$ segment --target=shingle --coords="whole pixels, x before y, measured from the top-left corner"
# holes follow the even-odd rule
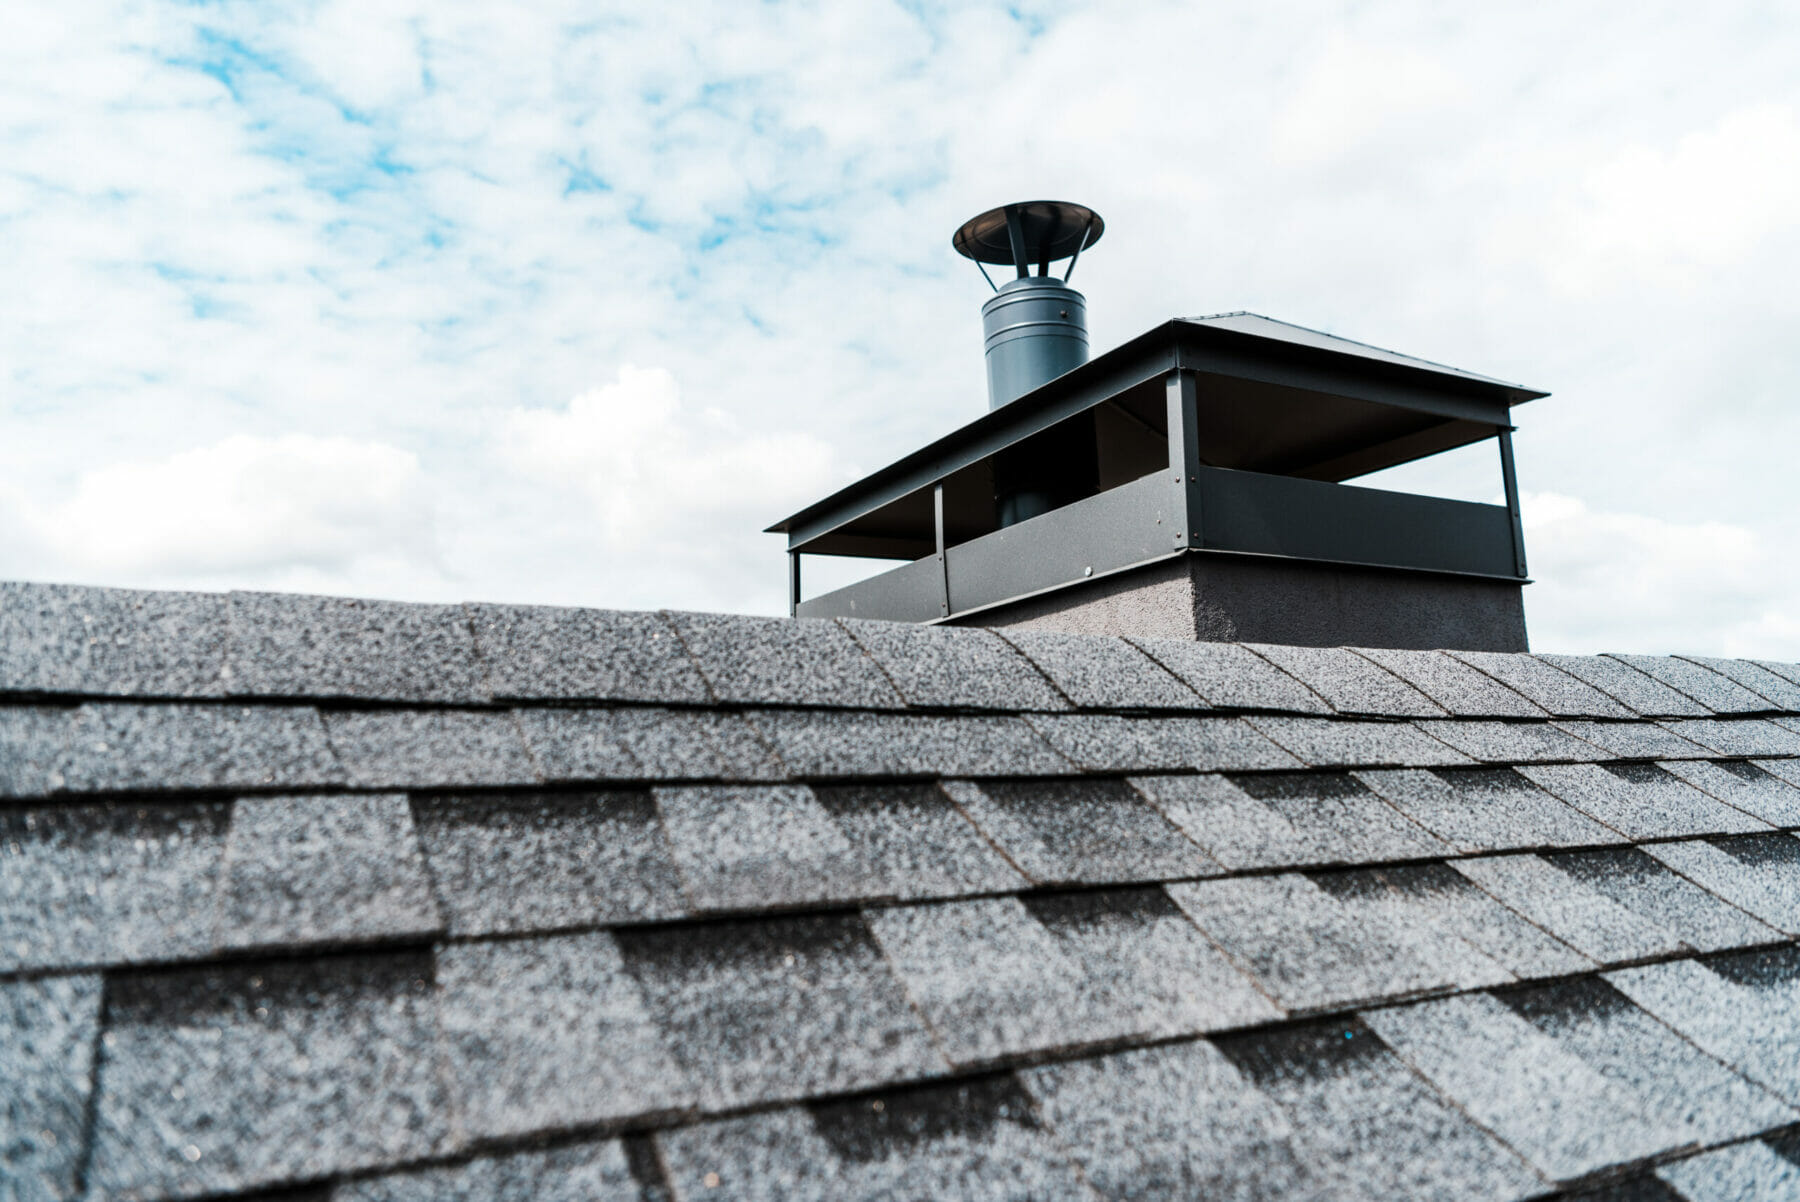
[[[1134,645],[1124,639],[1034,630],[1006,630],[1000,634],[1034,663],[1071,702],[1083,709],[1157,709],[1200,710],[1209,708],[1199,695]]]
[[[1422,963],[1405,945],[1404,938],[1381,922],[1350,910],[1299,873],[1183,883],[1167,886],[1171,898],[1285,1009],[1296,1012],[1339,1007],[1374,999],[1399,997],[1449,985],[1453,981],[1443,966]]]
[[[818,711],[760,711],[749,714],[752,724],[768,742],[793,776],[805,778],[984,776],[1054,775],[1069,772],[1069,762],[1051,749],[1025,721],[1017,717],[899,715]]]
[[[230,643],[227,658],[227,689],[233,695],[266,698],[349,698],[367,701],[477,703],[489,700],[468,617],[461,607],[258,592],[233,592],[229,598]]]
[[[1657,1170],[1657,1176],[1690,1202],[1780,1202],[1784,1199],[1800,1198],[1800,1166],[1784,1158],[1762,1141],[1750,1141],[1708,1152],[1663,1166]]]
[[[1725,676],[1693,660],[1671,656],[1629,655],[1615,653],[1607,656],[1631,666],[1698,702],[1709,713],[1750,713],[1765,712],[1773,708],[1769,701]]]
[[[0,691],[94,696],[213,697],[222,695],[226,636],[225,597],[219,594],[144,591],[64,585],[0,583]]]
[[[1355,776],[1409,818],[1460,852],[1482,852],[1527,848],[1596,845],[1623,842],[1622,836],[1551,796],[1511,768],[1363,771]]]
[[[1265,1199],[1310,1197],[1317,1188],[1294,1149],[1294,1133],[1287,1117],[1210,1043],[1192,1041],[1049,1065],[1020,1074],[1047,1123],[1087,1178],[1106,1198],[1202,1198],[1224,1202],[1260,1202]]]
[[[673,1058],[611,935],[597,932],[536,939],[449,945],[438,954],[438,1000],[446,1070],[458,1100],[458,1128],[472,1138],[492,1138],[579,1127],[676,1111],[692,1103],[697,1091]]]
[[[1405,1060],[1475,1120],[1496,1133],[1550,1179],[1567,1180],[1648,1157],[1683,1143],[1688,1132],[1661,1120],[1628,1084],[1611,1078],[1489,995],[1473,994],[1365,1013],[1362,1017]]]
[[[1765,822],[1782,827],[1800,826],[1800,788],[1770,771],[1767,765],[1742,761],[1668,761],[1660,766],[1710,795]]]
[[[1634,840],[1765,830],[1767,825],[1717,801],[1655,764],[1619,763],[1522,766],[1518,771],[1547,791]]]
[[[67,968],[175,959],[205,955],[211,945],[216,876],[224,855],[229,807],[221,802],[175,805],[60,805],[36,809],[0,809],[0,971]]]
[[[1378,766],[1421,767],[1470,764],[1475,761],[1406,723],[1303,718],[1255,717],[1245,720],[1307,764],[1320,768]]]
[[[1217,873],[1220,867],[1122,780],[1088,778],[976,784],[964,781],[947,783],[946,790],[986,835],[1026,875],[1038,884],[1152,881]]]
[[[875,897],[884,894],[887,882],[856,846],[840,830],[809,788],[803,785],[770,786],[702,786],[656,789],[655,797],[687,895],[698,910],[748,910]]]
[[[1026,879],[983,837],[937,785],[892,783],[863,786],[820,787],[814,795],[849,841],[882,874],[885,894],[910,901],[1024,887]]]
[[[1227,868],[1235,870],[1306,865],[1365,863],[1442,854],[1448,849],[1348,775],[1340,773],[1275,774],[1229,778],[1221,776],[1162,776],[1133,778],[1133,784],[1181,829]]]
[[[1443,717],[1447,711],[1411,685],[1347,648],[1296,647],[1264,644],[1246,644],[1251,650],[1291,674],[1341,713],[1390,717]]]
[[[1608,973],[1605,978],[1634,1002],[1696,1044],[1793,1105],[1800,1105],[1800,1026],[1793,1021],[1800,1008],[1800,949],[1790,946],[1771,950],[1737,953],[1707,959],[1674,961]]]
[[[332,1202],[639,1202],[646,1197],[633,1176],[621,1141],[608,1141],[567,1145],[500,1156],[485,1156],[460,1164],[339,1183],[332,1189]]]
[[[1293,677],[1239,644],[1167,639],[1134,639],[1130,640],[1196,692],[1207,703],[1221,709],[1265,710],[1310,714],[1330,714],[1332,708]]]
[[[1455,716],[1474,718],[1543,718],[1548,716],[1545,710],[1504,684],[1461,661],[1439,651],[1354,648],[1356,653],[1376,663],[1415,688]]]
[[[215,926],[217,946],[236,949],[301,943],[341,942],[429,935],[444,927],[426,881],[424,863],[405,796],[388,795],[283,796],[241,799],[233,808]]]
[[[1800,734],[1776,722],[1752,719],[1698,719],[1664,724],[1677,736],[1723,755],[1764,757],[1800,755]]]
[[[29,1202],[76,1197],[101,1005],[102,983],[97,975],[0,982],[0,1191],[10,1200]]]
[[[1498,680],[1552,715],[1564,717],[1629,718],[1635,713],[1600,691],[1537,656],[1522,653],[1445,651],[1450,655]]]
[[[391,710],[383,711],[331,711],[325,716],[331,744],[355,786],[379,789],[534,784],[539,780],[512,714],[503,711]]]
[[[1593,722],[1564,720],[1554,724],[1561,729],[1595,746],[1602,754],[1591,756],[1596,760],[1610,758],[1649,760],[1671,758],[1704,758],[1707,754],[1704,749],[1674,734],[1663,726],[1652,722]]]
[[[287,1180],[324,1176],[434,1154],[446,1146],[447,1097],[431,1049],[437,1040],[429,955],[386,954],[288,963],[215,967],[120,978],[109,981],[89,1189],[100,1196],[229,1192]]]
[[[1276,1101],[1291,1124],[1296,1150],[1321,1187],[1301,1197],[1378,1202],[1402,1198],[1504,1199],[1539,1193],[1543,1183],[1523,1163],[1432,1090],[1358,1020],[1342,1019],[1266,1033],[1254,1033],[1219,1040],[1219,1047],[1260,1092]]]
[[[1513,765],[1530,763],[1566,761],[1585,762],[1600,757],[1593,746],[1548,723],[1532,722],[1421,720],[1415,724],[1432,737],[1481,762]]]
[[[74,723],[76,709],[44,706],[0,706],[0,797],[40,798],[64,783],[59,771]]]
[[[1105,772],[1252,770],[1301,767],[1300,762],[1240,719],[1216,717],[1135,717],[1095,714],[1033,716],[1027,719],[1053,748],[1086,770]]]
[[[414,817],[434,887],[453,935],[475,935],[666,919],[684,914],[687,908],[656,809],[646,792],[426,796],[413,799]]]
[[[977,1198],[994,1202],[1037,1202],[1044,1199],[1092,1200],[1094,1196],[1037,1119],[1014,1077],[999,1076],[778,1111],[658,1133],[657,1139],[678,1197],[726,1202],[872,1202],[877,1199]]]
[[[1701,716],[1712,712],[1691,698],[1663,684],[1616,657],[1542,654],[1538,658],[1596,688],[1635,712],[1647,716]]]
[[[1758,759],[1755,764],[1760,768],[1800,788],[1800,760],[1782,759]]]
[[[908,623],[839,619],[840,623],[883,670],[909,705],[930,708],[1024,711],[1065,711],[1070,705],[1015,648],[991,630],[971,627],[926,627]]]
[[[900,708],[904,702],[873,659],[836,623],[825,620],[767,618],[667,611],[664,616],[680,636],[718,701],[770,705],[832,706],[873,709]]]
[[[1548,856],[1549,862],[1569,876],[1668,931],[1696,950],[1710,952],[1775,941],[1780,934],[1696,885],[1637,848],[1615,848]]]
[[[221,789],[295,789],[345,784],[345,772],[331,750],[317,711],[309,707],[242,706],[238,705],[93,703],[79,709],[60,770],[63,790],[74,792]]]
[[[1028,911],[1080,965],[1088,994],[1120,1033],[1138,1037],[1161,1038],[1257,1024],[1281,1018],[1281,1011],[1212,945],[1160,887],[1144,887],[1058,894],[1035,894],[1023,899]]]
[[[1522,854],[1455,861],[1452,866],[1503,903],[1562,941],[1601,964],[1617,963],[1681,951],[1681,941],[1666,929],[1628,910],[1535,855]]]
[[[565,700],[706,703],[711,698],[683,642],[657,613],[566,607],[471,604],[464,607],[472,625],[477,652],[489,687],[496,699],[543,701]]]
[[[966,1067],[1028,1052],[1071,1049],[1115,1036],[1118,1018],[1088,986],[1078,960],[1014,898],[996,898],[881,909],[867,912],[868,924],[953,1063]]]
[[[1792,713],[1800,712],[1800,683],[1774,671],[1754,661],[1697,656],[1680,657],[1725,677],[1764,698],[1771,704],[1767,707]]]
[[[1644,850],[1697,884],[1770,925],[1791,935],[1800,934],[1800,838],[1785,834],[1765,834],[1650,845]]]
[[[711,1108],[873,1088],[941,1073],[944,1064],[860,918],[853,915],[827,915],[653,930],[627,930],[615,936],[664,1040]]]
[[[781,780],[782,770],[743,719],[736,714],[714,711],[635,707],[606,709],[584,708],[522,709],[516,712],[526,744],[547,782],[594,782],[624,780]]]

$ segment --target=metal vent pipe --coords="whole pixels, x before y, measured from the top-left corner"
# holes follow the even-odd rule
[[[1027,276],[1008,281],[982,308],[986,364],[990,409],[996,409],[1087,361],[1089,348],[1083,295],[1055,277]]]

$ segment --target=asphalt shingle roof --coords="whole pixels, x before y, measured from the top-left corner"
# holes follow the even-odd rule
[[[733,617],[2,585],[0,620],[0,1197],[35,1200],[282,1196],[317,1200],[969,1197],[1526,1198],[1611,1188],[1624,1197],[1780,1196],[1800,1169],[1800,667],[1742,661],[1260,647]]]

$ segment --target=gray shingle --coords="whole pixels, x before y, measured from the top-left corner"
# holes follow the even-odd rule
[[[1742,761],[1668,761],[1660,766],[1710,795],[1765,822],[1782,827],[1800,826],[1800,788],[1770,771],[1766,765]]]
[[[1771,950],[1733,954],[1701,960],[1680,960],[1607,973],[1605,978],[1630,999],[1706,1051],[1794,1105],[1800,1105],[1800,1030],[1793,1018],[1800,1010],[1800,950],[1790,946]]]
[[[217,967],[114,979],[108,985],[90,1178],[90,1191],[103,1196],[226,1192],[365,1168],[433,1154],[446,1147],[447,1096],[433,1057],[422,1053],[437,1041],[429,955],[388,954],[290,963]]]
[[[226,636],[225,597],[219,594],[164,592],[24,583],[0,583],[0,691],[94,696],[213,697],[222,695]]]
[[[852,915],[828,915],[654,930],[627,930],[615,936],[665,1042],[699,1090],[703,1104],[712,1108],[879,1087],[942,1073],[944,1064],[860,918]]]
[[[1756,761],[1756,766],[1800,788],[1800,760],[1784,759],[1760,759]]]
[[[1682,951],[1681,941],[1665,928],[1621,906],[1602,893],[1573,878],[1536,855],[1523,854],[1454,861],[1452,866],[1503,903],[1567,944],[1603,965]]]
[[[560,700],[707,703],[711,697],[683,643],[657,613],[562,607],[470,604],[464,607],[471,621],[479,659],[489,688],[497,699],[545,701]]]
[[[124,791],[224,789],[239,790],[311,788],[345,783],[345,774],[327,741],[325,729],[313,708],[203,704],[166,704],[92,703],[79,708],[60,770],[63,790],[74,793]]]
[[[1656,1176],[1689,1202],[1780,1202],[1800,1197],[1800,1166],[1784,1158],[1762,1141],[1749,1141],[1687,1158],[1658,1168]]]
[[[1447,711],[1420,691],[1369,660],[1346,648],[1293,647],[1264,644],[1246,644],[1251,650],[1291,674],[1341,713],[1390,717],[1443,717]]]
[[[1039,1067],[1020,1075],[1049,1126],[1080,1167],[1086,1179],[1108,1198],[1202,1198],[1224,1202],[1260,1202],[1265,1199],[1310,1197],[1317,1187],[1293,1148],[1294,1133],[1287,1117],[1210,1043],[1194,1041]]]
[[[1771,704],[1767,707],[1792,713],[1800,711],[1800,683],[1750,660],[1689,656],[1680,657],[1725,677],[1764,698]]]
[[[1219,867],[1124,781],[1091,778],[976,784],[964,781],[946,783],[946,791],[1005,855],[1036,884],[1153,881],[1218,873]]]
[[[879,871],[885,883],[883,892],[906,901],[1019,888],[1028,883],[978,831],[938,786],[922,784],[880,784],[865,786],[820,787],[814,795],[854,847]]]
[[[1206,702],[1218,708],[1318,714],[1330,714],[1332,708],[1293,677],[1239,644],[1167,639],[1134,639],[1130,640],[1196,692]]]
[[[1361,1017],[1405,1060],[1484,1127],[1495,1132],[1549,1178],[1567,1180],[1658,1154],[1685,1141],[1686,1131],[1662,1121],[1629,1085],[1606,1075],[1489,995],[1473,994],[1366,1013]]]
[[[1370,914],[1351,911],[1299,873],[1274,876],[1201,881],[1167,886],[1169,894],[1207,934],[1230,954],[1283,1008],[1295,1012],[1335,1008],[1381,998],[1394,998],[1451,985],[1453,979],[1444,966],[1424,964],[1406,945],[1404,937]]]
[[[433,885],[453,935],[481,935],[666,919],[684,914],[687,908],[656,809],[646,792],[556,793],[420,797],[413,800],[415,821]]]
[[[759,711],[749,714],[752,725],[764,737],[793,776],[807,778],[1057,775],[1070,771],[1069,762],[1052,750],[1024,720],[1015,717],[899,715],[818,711]]]
[[[925,627],[907,623],[839,619],[840,623],[883,670],[909,705],[930,708],[1024,711],[1066,710],[1070,705],[1016,649],[992,631],[973,627]]]
[[[1515,765],[1528,763],[1565,761],[1582,762],[1601,758],[1594,746],[1576,738],[1550,723],[1528,722],[1421,720],[1415,724],[1434,738],[1481,762]]]
[[[1607,657],[1626,663],[1694,700],[1710,713],[1750,713],[1765,712],[1775,707],[1767,700],[1729,678],[1693,660],[1671,656],[1629,655],[1613,653]]]
[[[1301,767],[1299,762],[1241,719],[1217,717],[1132,717],[1096,714],[1034,716],[1027,719],[1052,747],[1083,769],[1105,772],[1252,770]]]
[[[1763,757],[1800,755],[1800,734],[1776,722],[1753,719],[1700,719],[1663,724],[1679,737],[1718,753],[1730,756]]]
[[[1593,722],[1564,720],[1554,724],[1559,728],[1595,746],[1602,754],[1591,756],[1596,760],[1610,758],[1647,760],[1673,758],[1704,758],[1708,753],[1697,745],[1674,734],[1664,726],[1649,722]]]
[[[34,1202],[75,1197],[82,1151],[102,993],[99,976],[0,982],[0,1189],[10,1201]]]
[[[1376,663],[1420,691],[1455,716],[1475,718],[1543,718],[1548,716],[1546,711],[1506,685],[1459,660],[1437,651],[1355,648],[1356,653]]]
[[[659,1133],[657,1140],[679,1198],[735,1202],[872,1202],[877,1199],[976,1198],[998,1202],[1039,1202],[1044,1199],[1092,1200],[1094,1196],[1040,1124],[1014,1078],[1001,1076],[791,1109]]]
[[[1543,1183],[1516,1157],[1441,1098],[1354,1018],[1264,1033],[1252,1033],[1219,1041],[1220,1048],[1263,1094],[1277,1101],[1292,1126],[1296,1150],[1320,1186],[1300,1197],[1377,1202],[1400,1198],[1507,1199],[1540,1192]]]
[[[465,1163],[340,1183],[331,1190],[332,1202],[641,1202],[649,1202],[633,1176],[621,1141],[607,1140],[474,1159]]]
[[[1200,710],[1209,708],[1200,696],[1138,648],[1124,639],[1034,630],[1004,630],[1000,634],[1026,656],[1078,707],[1088,709],[1157,709]]]
[[[1573,764],[1524,766],[1517,770],[1550,793],[1635,840],[1718,833],[1738,833],[1767,829],[1766,824],[1711,798],[1655,764],[1624,763],[1620,764]]]
[[[1391,766],[1418,767],[1473,764],[1474,760],[1423,733],[1412,724],[1309,718],[1257,717],[1245,719],[1283,748],[1314,768]]]
[[[1235,870],[1306,865],[1365,863],[1442,854],[1448,849],[1349,776],[1340,773],[1278,774],[1263,776],[1166,776],[1134,778],[1132,783],[1190,837],[1226,867]]]
[[[444,927],[429,890],[424,865],[406,798],[398,794],[381,795],[287,796],[241,799],[233,808],[215,926],[217,946],[237,949],[300,943],[342,942],[430,935]]]
[[[74,723],[76,710],[47,706],[0,706],[0,797],[21,798],[41,798],[63,783],[60,768]]]
[[[1785,834],[1766,834],[1650,845],[1644,850],[1692,881],[1768,924],[1791,935],[1800,934],[1800,838]]]
[[[1487,674],[1522,695],[1550,714],[1563,717],[1592,718],[1630,718],[1635,713],[1598,690],[1536,656],[1521,653],[1445,651],[1450,655]]]
[[[663,614],[680,636],[718,701],[770,705],[833,706],[874,709],[901,708],[904,702],[873,659],[837,624],[828,620],[785,619],[677,612]]]
[[[545,780],[553,782],[593,782],[627,780],[781,780],[782,770],[743,719],[733,713],[648,707],[602,709],[588,708],[521,709],[516,713],[525,741]]]
[[[1549,855],[1548,861],[1567,875],[1669,931],[1695,950],[1710,952],[1778,941],[1780,934],[1696,885],[1636,847]]]
[[[478,703],[489,700],[468,617],[461,607],[259,592],[233,592],[229,598],[230,643],[227,658],[227,688],[232,695],[266,698],[351,698],[360,700]]]
[[[1525,848],[1583,846],[1623,842],[1622,836],[1551,796],[1511,768],[1363,771],[1355,776],[1422,827],[1461,852],[1482,852]]]
[[[1545,654],[1538,658],[1598,689],[1635,712],[1647,716],[1702,716],[1712,712],[1691,698],[1656,680],[1616,657]]]
[[[836,824],[808,787],[801,785],[772,786],[704,786],[656,789],[655,796],[687,894],[698,911],[762,909],[881,896],[888,883]]]
[[[667,1048],[635,980],[626,969],[611,934],[598,932],[537,939],[450,945],[438,952],[438,1001],[446,1069],[457,1096],[459,1130],[477,1139],[550,1131],[673,1112],[691,1104],[697,1092]]]
[[[1763,659],[1746,661],[1739,661],[1751,663],[1791,683],[1800,684],[1800,663],[1796,663]]]
[[[203,955],[211,948],[215,881],[224,854],[229,808],[223,802],[179,805],[60,805],[36,809],[0,809],[0,971],[51,969],[176,959]]]
[[[330,711],[325,718],[332,748],[343,763],[352,785],[378,789],[411,789],[484,785],[538,784],[538,777],[512,714],[504,711],[388,711]]]

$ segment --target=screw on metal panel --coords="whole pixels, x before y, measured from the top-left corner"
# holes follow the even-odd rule
[[[1091,576],[1093,572],[1092,566],[1088,566],[1084,568],[1084,576]]]

